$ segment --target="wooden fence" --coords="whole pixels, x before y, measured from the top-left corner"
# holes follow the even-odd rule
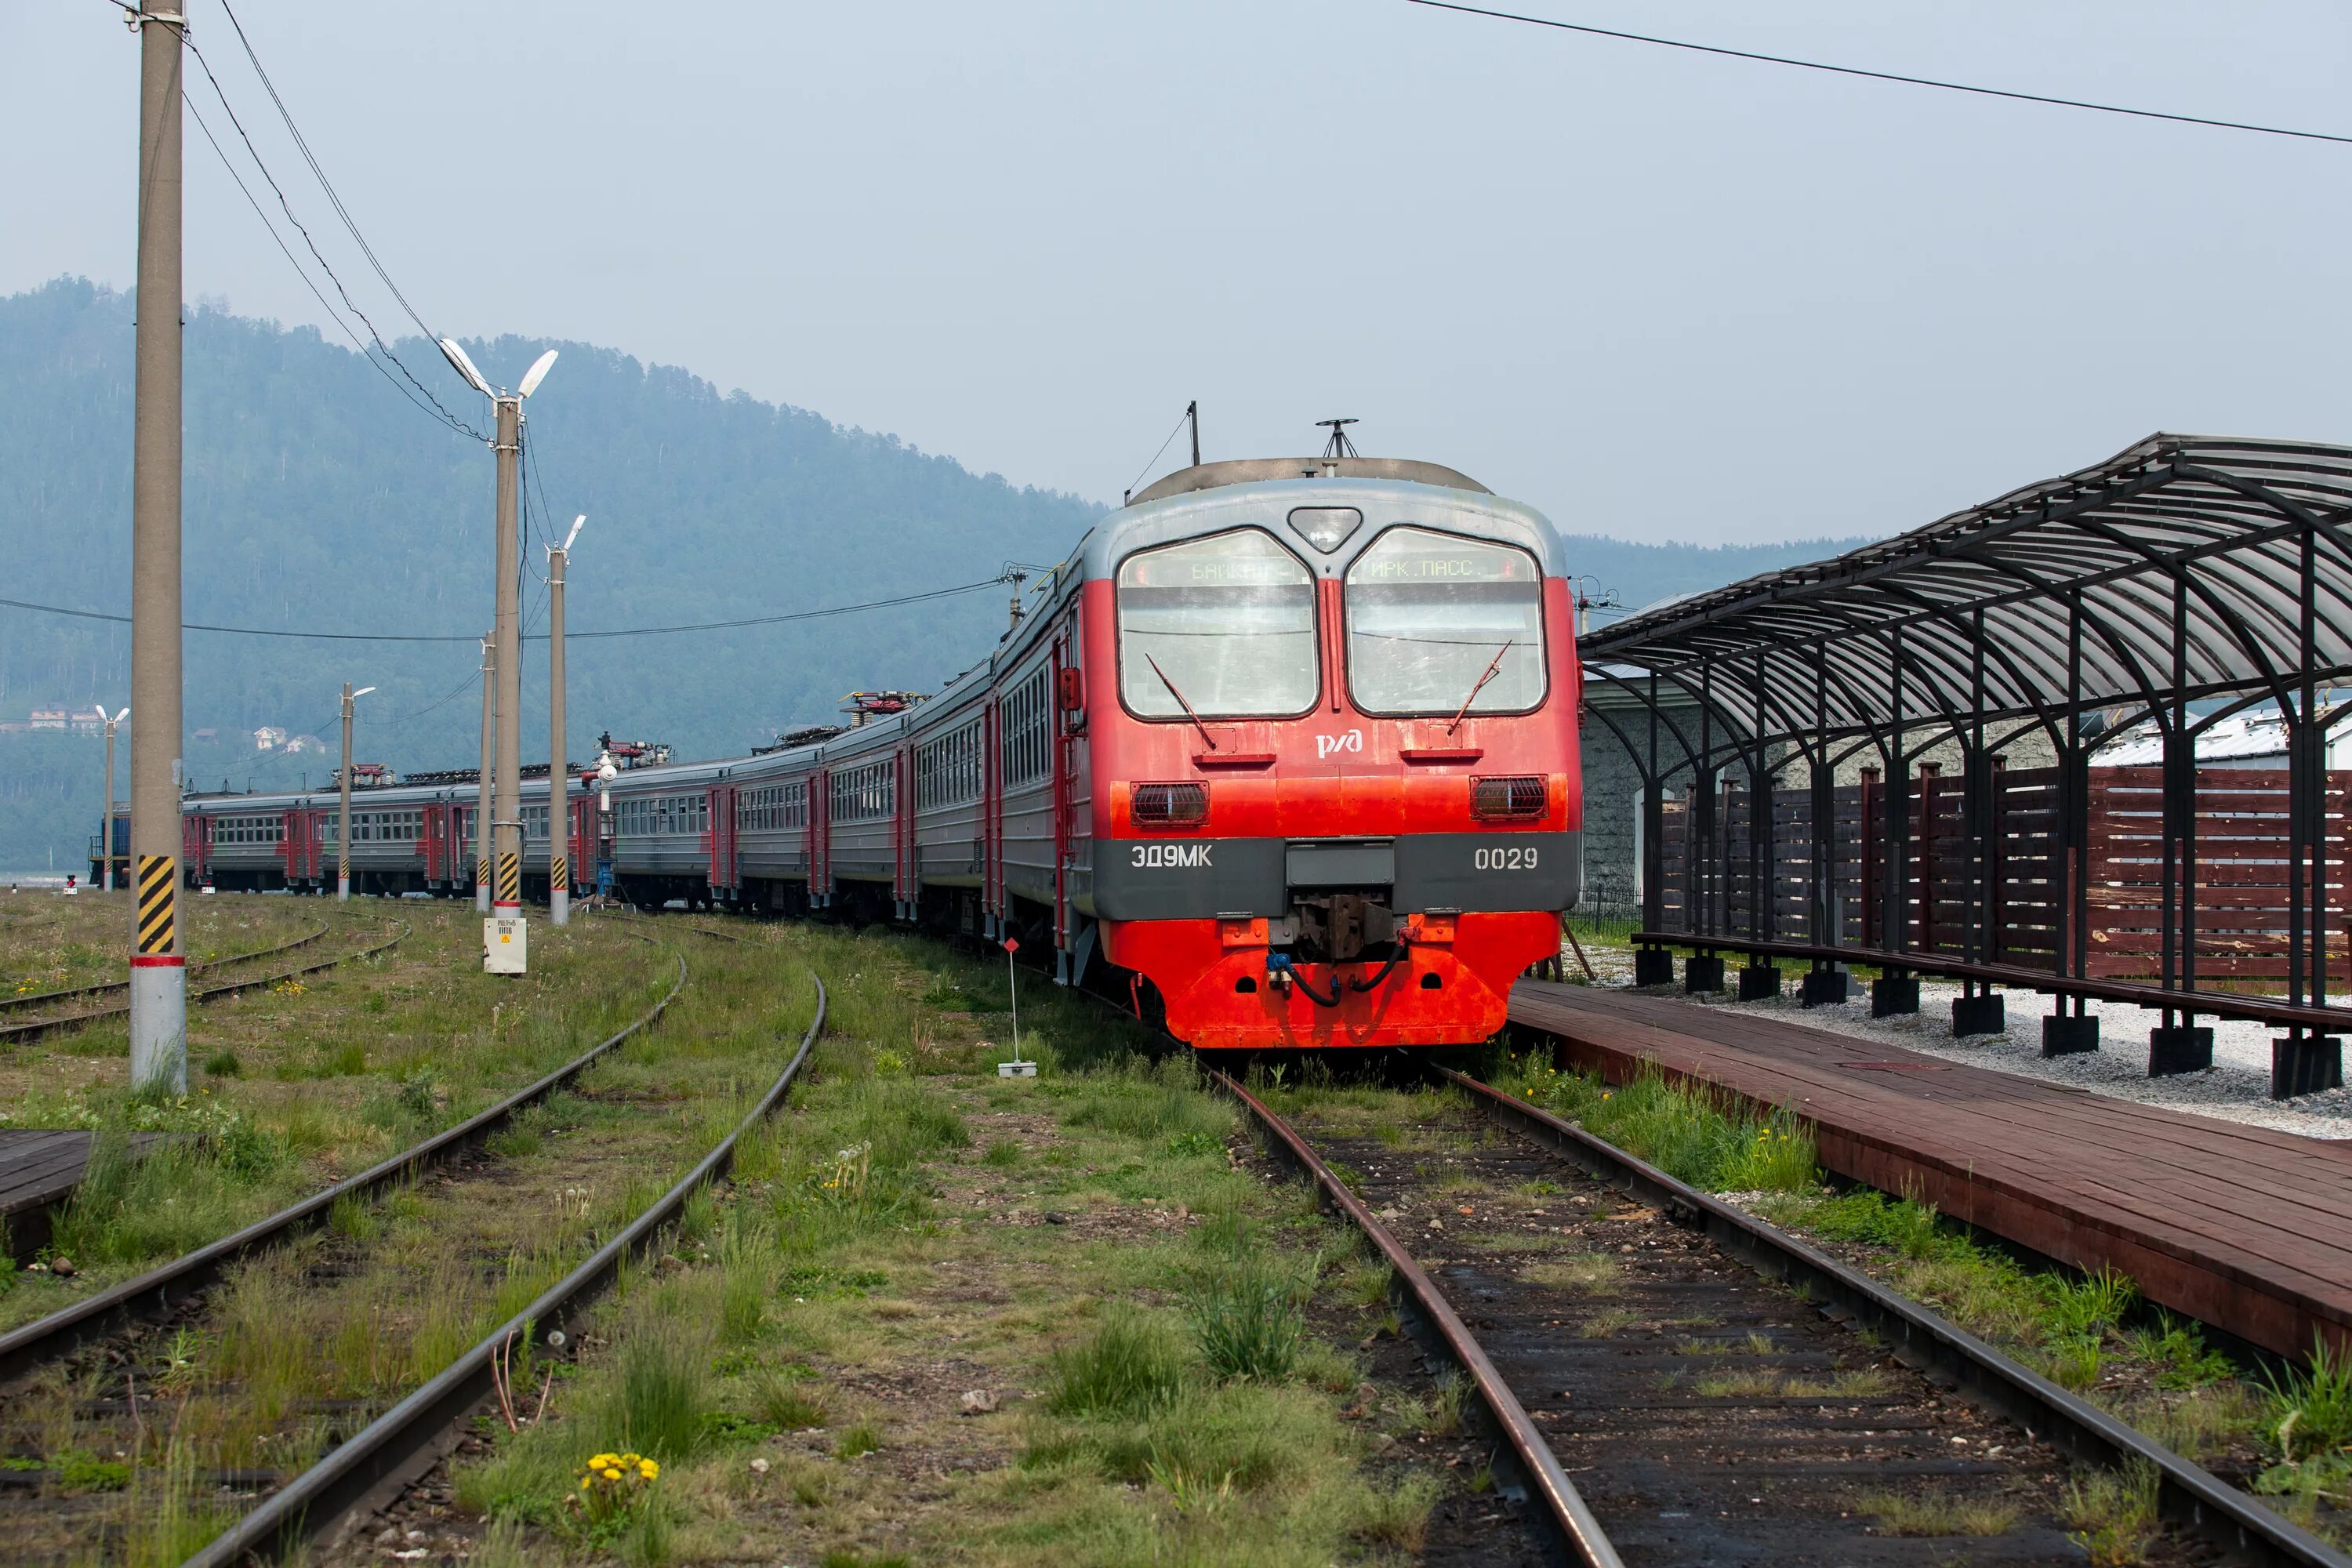
[[[2060,928],[2059,770],[2011,770],[1996,765],[1991,773],[1990,822],[1981,873],[1973,863],[1962,779],[1923,768],[1914,778],[1908,817],[1908,873],[1900,933],[1884,931],[1883,890],[1889,856],[1881,784],[1871,776],[1832,791],[1828,879],[1830,941],[2053,970]],[[2198,982],[2286,980],[2289,932],[2288,773],[2284,769],[2200,767],[2190,889],[2177,959]],[[1766,919],[1751,921],[1758,894],[1750,839],[1757,812],[1744,778],[1727,776],[1714,801],[1716,853],[1692,860],[1690,795],[1661,802],[1662,930],[1811,942],[1816,829],[1813,791],[1802,785],[1771,791],[1771,828],[1763,876]],[[2164,938],[2162,769],[2152,766],[2089,769],[2085,974],[2096,978],[2161,978]],[[2329,979],[2352,980],[2342,894],[2352,858],[2352,770],[2328,773],[2325,844]],[[1980,873],[1988,892],[1990,948],[1971,949],[1972,890]]]

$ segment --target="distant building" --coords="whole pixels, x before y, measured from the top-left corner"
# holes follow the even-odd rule
[[[284,749],[289,755],[308,752],[324,752],[327,748],[326,742],[315,735],[303,734],[293,736],[287,740]]]
[[[64,730],[68,727],[69,710],[62,707],[37,707],[31,710],[28,728],[35,730]]]
[[[277,726],[263,726],[251,732],[257,751],[267,752],[274,751],[284,745],[289,738],[286,731]]]
[[[102,731],[105,722],[105,715],[103,708],[97,708],[88,711],[75,711],[70,714],[69,722],[70,728],[76,732],[95,733]]]

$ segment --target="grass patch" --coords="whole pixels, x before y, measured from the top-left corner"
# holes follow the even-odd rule
[[[1857,1500],[1858,1510],[1874,1515],[1880,1533],[1902,1537],[1990,1537],[2006,1533],[2019,1521],[2021,1510],[1999,1498],[1973,1498],[1932,1492],[1895,1493],[1870,1493]]]
[[[1727,1098],[1669,1082],[1654,1069],[1627,1084],[1612,1086],[1593,1074],[1557,1069],[1532,1054],[1508,1054],[1493,1084],[1503,1091],[1580,1124],[1594,1135],[1633,1153],[1691,1184],[1711,1192],[1804,1192],[1819,1184],[1817,1152],[1811,1131],[1797,1118],[1780,1110],[1760,1118]]]
[[[1173,1402],[1185,1386],[1186,1372],[1181,1347],[1164,1323],[1154,1318],[1122,1313],[1110,1319],[1087,1339],[1054,1351],[1048,1363],[1049,1380],[1044,1401],[1045,1409],[1055,1415],[1084,1417],[1138,1417]]]
[[[1218,1378],[1276,1381],[1290,1374],[1305,1334],[1302,1282],[1296,1272],[1261,1258],[1243,1256],[1195,1273],[1185,1292],[1185,1306],[1202,1360]]]
[[[1520,1277],[1532,1282],[1556,1289],[1583,1291],[1597,1290],[1613,1284],[1622,1272],[1616,1258],[1598,1252],[1533,1263],[1520,1270]]]

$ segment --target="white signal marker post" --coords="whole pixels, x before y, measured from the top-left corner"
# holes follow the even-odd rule
[[[350,846],[352,839],[351,805],[352,755],[352,729],[355,699],[377,689],[371,686],[355,691],[347,681],[342,688],[341,712],[341,768],[340,772],[337,899],[339,902],[350,900]]]
[[[550,548],[550,681],[551,685],[550,863],[551,923],[561,928],[568,923],[572,869],[570,861],[569,775],[566,762],[566,711],[564,631],[565,578],[569,552],[586,519],[583,513],[577,517],[562,544]]]
[[[181,1095],[186,1092],[185,968],[175,917],[181,870],[183,342],[182,339],[183,78],[184,13],[142,5],[126,17],[141,42],[133,465],[131,824],[134,921],[130,958],[130,1070],[133,1089]]]
[[[1012,1061],[999,1064],[1000,1077],[1036,1077],[1036,1064],[1021,1059],[1017,1010],[1017,980],[1014,959],[1020,945],[1017,939],[1008,936],[1002,944],[1008,955],[1008,987],[1010,1002],[1013,1055]]]

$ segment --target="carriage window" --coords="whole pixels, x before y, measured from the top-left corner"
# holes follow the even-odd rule
[[[1524,712],[1540,705],[1546,691],[1540,572],[1534,556],[1518,548],[1402,526],[1386,531],[1349,567],[1345,589],[1349,687],[1358,706],[1371,713],[1451,717],[1465,709],[1471,714]]]
[[[1290,717],[1311,709],[1318,691],[1314,580],[1308,570],[1264,531],[1243,530],[1132,554],[1118,568],[1118,589],[1121,695],[1129,710],[1142,718],[1182,721],[1189,707],[1202,718]]]

